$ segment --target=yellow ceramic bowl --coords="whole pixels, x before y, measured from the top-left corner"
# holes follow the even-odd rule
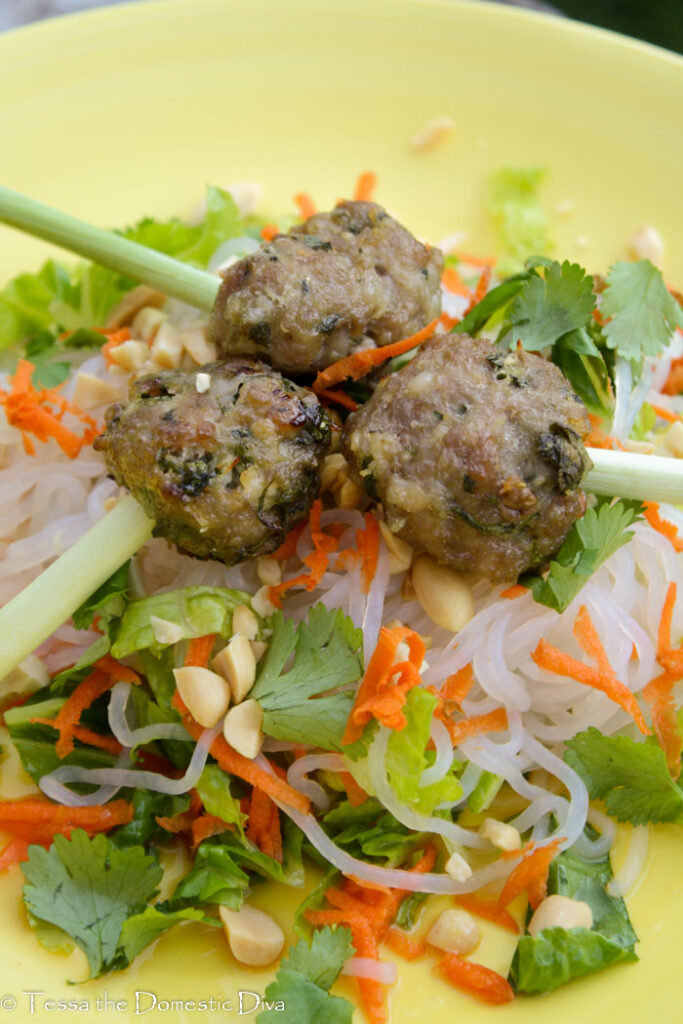
[[[557,252],[600,270],[625,253],[628,237],[644,222],[658,226],[666,241],[666,277],[683,283],[683,234],[679,220],[683,144],[680,120],[683,63],[672,55],[607,33],[497,5],[429,0],[167,0],[103,9],[0,36],[0,180],[11,186],[101,225],[121,225],[146,214],[190,213],[208,182],[261,181],[270,211],[290,210],[292,194],[306,189],[322,208],[349,192],[360,169],[379,173],[378,199],[422,236],[435,241],[449,231],[466,230],[468,249],[492,252],[496,241],[484,211],[485,178],[504,162],[547,167],[543,198],[550,212],[570,199],[574,212],[550,217]],[[240,1017],[239,990],[263,994],[271,971],[243,972],[233,962],[218,933],[192,925],[168,934],[127,973],[73,988],[64,979],[84,977],[84,962],[78,952],[69,958],[45,953],[27,927],[20,902],[20,874],[16,871],[0,884],[4,910],[0,924],[0,1014],[13,1008],[15,1020],[208,1021]],[[668,1024],[683,1019],[676,1003],[683,908],[680,829],[655,829],[646,878],[627,900],[640,941],[641,964],[617,967],[540,999],[522,998],[502,1009],[485,1008],[430,974],[435,960],[419,966],[403,965],[391,998],[391,1021],[442,1024],[462,1017],[472,1024],[497,1020],[534,1024],[553,1020],[634,1024],[647,1017]],[[48,248],[0,227],[0,279],[37,264]],[[416,154],[408,141],[426,120],[449,115],[457,126],[450,140],[432,151]],[[258,898],[285,925],[299,896],[263,889]],[[511,949],[486,937],[485,961],[504,969]],[[27,787],[11,764],[4,767],[4,792],[14,796]],[[170,1002],[213,999],[232,1006],[203,1010]],[[245,995],[241,1017],[255,1019],[255,997]]]

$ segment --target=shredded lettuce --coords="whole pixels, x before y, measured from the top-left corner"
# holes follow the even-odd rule
[[[458,800],[462,793],[462,788],[456,774],[463,766],[456,759],[443,780],[424,786],[420,785],[421,773],[433,763],[435,753],[427,750],[432,716],[437,703],[435,695],[420,687],[416,687],[408,692],[404,709],[407,725],[399,731],[394,731],[389,739],[386,762],[389,781],[400,800],[411,805],[422,813],[431,814],[439,804]]]
[[[238,604],[250,605],[250,596],[244,592],[225,588],[198,586],[171,591],[129,602],[121,618],[110,626],[111,654],[119,660],[141,650],[149,650],[156,656],[168,645],[162,644],[156,640],[151,622],[152,615],[182,627],[184,640],[214,633],[226,638],[232,633],[232,613]]]
[[[539,187],[545,174],[545,169],[536,167],[504,166],[494,173],[489,182],[488,195],[488,210],[498,227],[505,257],[502,262],[503,272],[510,272],[519,268],[526,258],[535,253],[545,254],[551,246],[548,236],[548,220],[538,195]]]

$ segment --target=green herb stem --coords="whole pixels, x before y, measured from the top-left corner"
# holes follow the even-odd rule
[[[126,496],[102,519],[22,591],[0,610],[0,681],[56,629],[122,564],[138,550],[151,534],[153,524],[132,496]]]
[[[617,451],[588,448],[588,454],[594,466],[584,479],[582,486],[595,494],[677,504],[683,504],[683,464],[677,459]]]
[[[144,283],[164,293],[207,311],[213,308],[219,284],[216,277],[114,233],[97,228],[10,189],[0,186],[0,221],[25,232],[67,249],[125,276]]]

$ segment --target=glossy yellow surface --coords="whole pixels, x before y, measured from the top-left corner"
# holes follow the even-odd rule
[[[683,63],[672,55],[602,32],[496,5],[423,0],[174,0],[104,9],[0,36],[0,180],[11,186],[101,225],[121,225],[146,214],[190,213],[207,182],[261,181],[269,211],[288,211],[295,191],[308,190],[321,208],[349,193],[359,170],[374,169],[381,180],[376,198],[431,242],[453,231],[466,231],[468,250],[491,253],[496,240],[483,208],[486,176],[503,163],[538,164],[549,169],[543,190],[558,254],[580,259],[596,271],[625,253],[628,238],[643,222],[655,225],[666,239],[666,277],[683,283],[683,233],[679,214],[683,140],[680,121]],[[74,987],[64,981],[84,977],[84,960],[45,953],[25,924],[20,901],[20,875],[14,872],[0,884],[0,989],[18,999],[14,1020],[188,1021],[239,1018],[239,990],[263,993],[271,971],[241,972],[231,958],[219,932],[192,925],[169,934],[128,973]],[[401,979],[390,997],[393,1024],[469,1022],[614,1021],[629,1024],[649,1019],[668,1024],[683,1020],[678,981],[683,922],[682,830],[655,830],[646,877],[627,901],[640,939],[641,964],[618,967],[541,999],[521,999],[501,1010],[483,1007],[431,976],[436,957],[419,966],[401,964]],[[0,226],[0,279],[37,264],[48,248]],[[431,152],[416,154],[407,141],[426,121],[448,115],[456,122],[452,137]],[[268,888],[257,899],[285,925],[299,897]],[[230,1000],[231,1010],[170,1009],[163,1000]],[[503,970],[511,951],[488,937],[481,958]],[[16,795],[21,781],[5,766],[4,791]],[[255,1019],[254,998],[244,996],[241,1019]],[[574,211],[562,216],[551,211],[569,199]],[[76,1002],[70,1010],[44,1001],[59,998]],[[12,1008],[0,998],[0,1015]]]

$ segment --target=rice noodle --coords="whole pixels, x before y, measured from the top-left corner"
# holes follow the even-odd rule
[[[645,869],[649,850],[649,826],[639,826],[631,829],[631,835],[628,850],[623,863],[607,886],[608,893],[613,896],[624,896],[631,891]]]
[[[205,766],[210,746],[221,731],[222,724],[203,731],[195,747],[185,774],[181,778],[173,779],[151,771],[141,771],[119,767],[95,769],[90,769],[73,765],[63,765],[41,778],[39,784],[41,789],[54,800],[74,806],[87,806],[93,802],[88,795],[77,794],[65,788],[68,783],[90,784],[112,788],[111,796],[120,788],[146,789],[169,795],[180,795],[187,792],[195,786]]]
[[[322,786],[312,780],[306,778],[307,774],[312,771],[322,769],[334,771],[341,771],[347,769],[342,755],[336,754],[322,754],[320,755],[308,755],[295,760],[289,768],[287,774],[287,781],[294,788],[308,796],[313,804],[321,811],[329,810],[330,800]]]
[[[158,723],[131,730],[128,724],[126,710],[131,691],[131,684],[124,682],[119,682],[112,688],[108,708],[108,719],[111,730],[116,738],[123,746],[131,749],[157,740],[170,739],[185,741],[190,739],[189,735],[182,725],[178,723]]]
[[[393,985],[398,979],[398,969],[395,961],[381,961],[364,957],[354,956],[347,960],[341,970],[341,974],[347,976],[371,979],[385,985]]]

